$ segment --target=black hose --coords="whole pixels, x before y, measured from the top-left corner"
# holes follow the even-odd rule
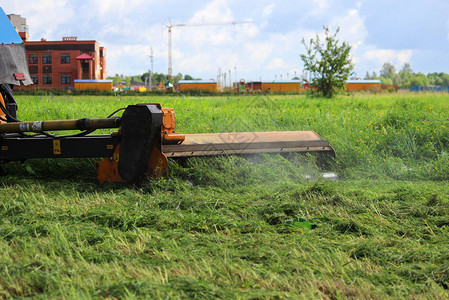
[[[85,136],[95,131],[97,129],[90,129],[92,130],[87,130],[73,135],[69,135],[59,136],[51,134],[44,132],[42,132],[42,134],[50,137],[57,138],[74,137],[78,137]],[[107,118],[111,118],[113,116],[118,112],[127,109],[125,108],[122,108],[118,109],[109,115],[108,114]]]
[[[119,109],[118,109],[112,113],[108,116],[106,117],[109,118],[110,118],[118,112],[122,110],[125,110],[127,108],[121,108]]]

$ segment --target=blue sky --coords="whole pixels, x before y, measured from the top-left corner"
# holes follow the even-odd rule
[[[449,0],[396,0],[357,1],[349,0],[281,0],[277,1],[259,0],[234,1],[230,0],[191,1],[159,0],[39,0],[28,1],[16,0],[0,0],[0,5],[7,14],[19,14],[26,18],[32,40],[38,40],[43,37],[49,40],[59,40],[64,36],[76,36],[82,40],[96,40],[107,49],[108,75],[120,74],[129,75],[141,74],[150,68],[150,48],[154,51],[154,72],[167,72],[167,47],[168,35],[166,25],[172,23],[196,24],[200,23],[253,22],[239,25],[173,27],[173,73],[189,74],[204,79],[216,78],[220,67],[221,72],[249,80],[264,80],[285,79],[304,73],[299,55],[305,51],[301,42],[302,38],[309,39],[322,31],[323,24],[334,29],[340,27],[339,39],[352,45],[352,55],[356,76],[363,77],[367,71],[378,73],[384,62],[391,62],[398,70],[407,62],[415,72],[449,72]]]

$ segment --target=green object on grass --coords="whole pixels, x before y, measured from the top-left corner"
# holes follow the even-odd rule
[[[310,222],[303,218],[295,218],[291,220],[284,221],[284,224],[297,227],[301,227],[309,229],[314,229],[318,226],[310,223]]]

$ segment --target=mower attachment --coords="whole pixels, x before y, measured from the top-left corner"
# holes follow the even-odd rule
[[[21,161],[31,158],[105,157],[104,160],[96,162],[97,177],[100,183],[109,182],[126,182],[135,183],[141,181],[145,176],[164,177],[168,175],[168,162],[167,157],[180,158],[199,156],[234,155],[265,153],[313,152],[329,157],[335,157],[335,152],[328,142],[312,131],[262,132],[224,133],[190,134],[185,135],[175,132],[174,110],[170,108],[163,108],[158,104],[140,104],[127,106],[121,118],[117,117],[105,119],[90,119],[32,122],[9,122],[0,124],[0,162]],[[44,131],[69,130],[86,130],[71,136],[55,136]],[[119,131],[109,135],[90,135],[93,130],[101,128],[115,128],[120,127]],[[44,136],[28,135],[24,132],[36,132]]]

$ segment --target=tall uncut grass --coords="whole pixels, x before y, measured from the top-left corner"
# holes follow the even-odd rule
[[[96,181],[92,159],[40,160],[4,164],[5,173],[0,179],[0,298],[130,298],[171,299],[188,298],[211,299],[282,299],[411,298],[436,299],[449,298],[449,256],[446,248],[449,243],[448,130],[447,94],[396,94],[381,96],[363,95],[333,99],[312,99],[301,96],[166,97],[68,96],[18,96],[20,120],[74,119],[88,117],[105,117],[118,108],[137,103],[156,103],[175,108],[177,131],[185,133],[242,131],[313,130],[329,141],[338,154],[328,169],[338,174],[339,181],[323,181],[312,157],[297,155],[266,155],[195,158],[170,162],[170,178],[157,180],[149,179],[137,186],[111,184],[99,185]]]
[[[344,178],[385,176],[397,179],[420,179],[445,180],[449,178],[449,125],[448,98],[446,94],[392,94],[380,96],[343,97],[331,100],[325,99],[312,99],[301,96],[246,96],[197,98],[193,97],[125,97],[21,96],[19,117],[28,120],[55,119],[69,119],[85,117],[104,117],[116,109],[140,102],[147,103],[157,102],[167,107],[175,107],[177,131],[186,133],[249,131],[268,131],[313,130],[329,141],[338,154],[333,168]]]

